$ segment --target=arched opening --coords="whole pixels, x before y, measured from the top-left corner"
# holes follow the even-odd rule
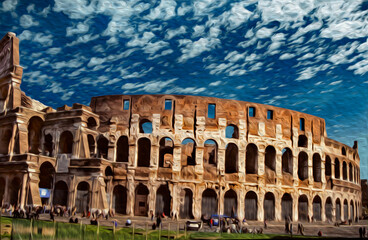
[[[340,199],[337,199],[336,202],[336,221],[341,221],[341,204]]]
[[[15,177],[12,181],[9,187],[10,199],[10,203],[11,205],[15,205],[15,208],[18,204],[18,201],[20,194],[21,180],[17,177]]]
[[[170,168],[172,167],[173,163],[173,155],[174,143],[171,138],[165,137],[160,140],[159,157],[159,167]]]
[[[150,159],[151,147],[151,143],[149,139],[147,138],[140,138],[138,141],[138,167],[149,167],[150,165]]]
[[[0,203],[2,206],[5,190],[5,185],[6,183],[4,178],[0,178]]]
[[[298,147],[302,147],[307,148],[308,146],[308,138],[304,135],[299,135],[298,142]]]
[[[342,155],[345,156],[346,156],[346,151],[345,147],[342,147],[341,152]]]
[[[156,196],[156,214],[160,214],[164,213],[166,216],[170,216],[171,212],[171,197],[170,192],[167,185],[162,185],[158,188]]]
[[[237,195],[235,191],[231,189],[225,193],[224,200],[224,214],[231,217],[236,217],[237,213]]]
[[[237,145],[233,143],[229,143],[226,147],[225,164],[225,173],[231,174],[232,173],[236,173],[238,169],[238,149]]]
[[[349,218],[348,207],[348,202],[345,198],[344,203],[344,209],[343,207],[344,211],[344,219],[346,222]]]
[[[41,152],[40,145],[41,138],[42,134],[41,129],[42,131],[43,121],[41,118],[37,117],[33,117],[29,120],[28,127],[28,147],[29,152],[34,154],[38,154]]]
[[[216,166],[217,164],[217,143],[213,140],[206,140],[204,144],[204,164],[207,164]]]
[[[117,151],[116,162],[128,162],[129,160],[129,146],[128,137],[126,136],[122,136],[118,139],[117,146]]]
[[[325,208],[325,212],[326,218],[328,221],[332,221],[333,219],[333,208],[332,201],[330,197],[329,196],[326,200]]]
[[[351,163],[349,165],[349,181],[351,181],[352,183],[353,179],[353,167]]]
[[[342,168],[343,174],[343,180],[347,180],[347,165],[345,161],[343,161],[343,170]]]
[[[256,193],[252,191],[248,191],[245,197],[245,219],[250,220],[257,220],[258,207],[257,202],[258,202]]]
[[[265,195],[264,204],[264,219],[267,220],[274,220],[275,218],[275,198],[273,193],[269,192],[268,191]]]
[[[135,215],[138,216],[147,216],[148,206],[148,196],[149,192],[148,188],[144,185],[143,184],[139,184],[136,189],[135,200]]]
[[[44,147],[45,155],[51,157],[53,156],[53,151],[54,147],[53,138],[51,134],[47,134],[46,136],[45,134],[44,143]]]
[[[40,170],[39,179],[40,179],[39,184],[39,188],[42,189],[48,189],[50,192],[53,186],[53,181],[55,170],[51,163],[49,162],[45,162],[40,166]],[[41,197],[41,200],[42,204],[48,204],[49,202],[49,197]]]
[[[87,212],[89,210],[90,194],[90,187],[88,183],[84,181],[82,182],[80,182],[77,187],[77,193],[75,203],[76,208],[79,213]]]
[[[292,175],[293,173],[293,156],[292,151],[288,148],[284,148],[282,151],[282,169],[283,173],[288,173]]]
[[[265,151],[265,163],[266,167],[273,171],[275,171],[276,167],[276,151],[274,147],[272,146],[268,146]]]
[[[227,126],[225,132],[225,137],[228,138],[233,138],[237,139],[239,138],[239,134],[238,127],[235,125],[231,124]]]
[[[298,156],[298,173],[299,179],[303,181],[303,180],[308,179],[308,157],[307,153],[303,152],[300,152]]]
[[[184,200],[182,206],[181,204],[180,213],[180,218],[183,219],[193,219],[192,209],[193,201],[193,194],[191,190],[186,188],[182,190],[182,194],[184,194]]]
[[[60,135],[59,152],[61,154],[72,154],[73,144],[73,134],[69,131],[65,131]]]
[[[121,214],[126,214],[127,202],[127,189],[124,187],[120,185],[116,185],[114,188],[113,192],[112,207],[114,210],[115,208],[115,212]]]
[[[108,177],[114,176],[113,175],[113,171],[111,167],[109,166],[108,165],[105,169],[105,176]]]
[[[287,193],[285,193],[282,198],[281,200],[281,204],[282,210],[281,208],[282,219],[286,219],[290,218],[291,221],[293,218],[293,210],[292,212],[293,205],[293,201],[291,195]]]
[[[340,162],[336,157],[335,162],[335,178],[338,179],[340,178]]]
[[[188,139],[184,139],[182,142],[181,162],[182,166],[192,166],[196,165],[196,161],[195,157],[196,151],[195,152],[196,146],[196,145],[193,139],[187,138]]]
[[[258,168],[258,149],[256,145],[254,144],[248,144],[247,148],[246,149],[246,173],[249,174],[257,174]]]
[[[319,154],[317,153],[316,152],[313,156],[313,177],[315,182],[321,182],[321,158]]]
[[[53,195],[53,205],[56,206],[56,205],[67,206],[68,196],[68,188],[67,184],[63,181],[58,181],[55,185],[55,187]]]
[[[299,221],[308,221],[308,199],[306,195],[301,195],[298,200],[298,217]]]
[[[325,165],[325,173],[326,179],[329,177],[331,177],[331,172],[332,174],[331,167],[331,158],[328,156],[326,156]]]
[[[12,131],[9,129],[5,130],[4,129],[1,138],[0,150],[0,154],[7,155],[9,150],[9,146],[12,136]]]
[[[95,140],[93,136],[89,134],[90,135],[87,135],[89,149],[90,153],[90,157],[94,157],[95,155]]]
[[[350,204],[350,218],[353,222],[355,218],[354,206],[354,203],[351,199]]]
[[[315,196],[313,200],[313,216],[314,220],[319,221],[323,220],[322,219],[321,214],[322,216],[322,202],[320,197],[319,196]]]
[[[144,133],[148,134],[152,133],[153,129],[152,126],[152,122],[147,119],[144,119],[140,121],[139,125],[140,133]]]
[[[98,158],[102,158],[107,159],[108,157],[108,143],[109,143],[108,139],[101,135],[98,139],[97,142],[97,156]]]
[[[87,127],[90,129],[94,130],[96,128],[97,124],[96,120],[94,119],[96,118],[90,117],[87,119]]]
[[[202,194],[202,202],[201,206],[202,210],[202,216],[206,216],[210,217],[212,215],[217,214],[218,208],[217,196],[216,192],[212,189],[206,189]]]

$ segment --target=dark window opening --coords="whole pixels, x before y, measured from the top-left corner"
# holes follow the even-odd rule
[[[258,206],[258,202],[256,193],[252,191],[248,191],[245,197],[245,219],[250,220],[257,220]]]
[[[304,135],[299,135],[298,142],[298,147],[303,147],[307,148],[308,146],[308,138]]]
[[[225,134],[226,138],[233,138],[237,139],[239,138],[239,134],[238,127],[232,124],[226,127]]]
[[[105,168],[105,175],[106,177],[110,177],[113,176],[113,171],[111,167],[109,166]]]
[[[230,143],[226,146],[225,165],[225,173],[236,173],[238,169],[238,148],[234,143]]]
[[[97,154],[98,156],[96,157],[101,158],[107,159],[108,155],[108,141],[104,136],[100,136],[100,137],[97,142],[97,148],[98,152]]]
[[[123,110],[129,110],[130,106],[130,101],[128,100],[124,100],[123,103]]]
[[[308,213],[308,199],[306,195],[303,195],[299,197],[298,204],[298,217],[299,221],[307,221],[308,219],[309,214]]]
[[[266,167],[267,167],[273,171],[275,171],[276,167],[276,151],[274,147],[272,146],[268,146],[265,151],[265,163]]]
[[[303,180],[308,179],[308,157],[307,153],[303,152],[300,152],[298,158],[298,173],[299,179],[303,181]]]
[[[349,181],[353,181],[353,167],[351,163],[349,165]]]
[[[345,161],[343,163],[343,180],[347,180],[347,165]]]
[[[341,204],[340,199],[337,199],[336,202],[336,209],[335,207],[336,211],[336,215],[335,213],[336,217],[336,221],[340,221],[341,219]]]
[[[54,147],[53,138],[51,134],[47,134],[45,137],[45,141],[44,146],[45,155],[48,156],[52,157],[53,155],[53,151]]]
[[[293,174],[293,158],[292,151],[288,148],[284,148],[282,151],[282,170],[283,172]]]
[[[172,108],[172,100],[168,99],[166,99],[165,102],[165,110],[171,110]]]
[[[248,113],[249,117],[255,117],[256,113],[256,111],[255,107],[249,107],[249,112]]]
[[[9,129],[5,130],[3,130],[1,138],[0,151],[1,154],[5,155],[9,154],[9,146],[12,136],[12,131]]]
[[[167,216],[170,216],[171,214],[171,197],[170,192],[167,186],[168,185],[162,185],[158,188],[156,196],[156,214],[158,214],[158,215],[163,213]]]
[[[273,110],[267,110],[267,119],[272,120],[273,118]]]
[[[191,190],[189,189],[183,189],[181,192],[181,197],[185,198],[184,199],[184,203],[182,204],[181,205],[179,214],[181,219],[193,219],[192,207],[193,203],[193,194]]]
[[[216,117],[216,105],[214,104],[208,104],[208,113],[207,117],[213,119]]]
[[[126,214],[127,202],[127,189],[124,187],[120,185],[118,185],[114,187],[113,193],[112,208],[115,209],[115,212],[121,214]]]
[[[59,152],[59,153],[63,154],[63,153],[67,154],[71,154],[72,153],[73,143],[73,134],[69,131],[65,131],[60,135]]]
[[[317,221],[321,221],[322,219],[321,214],[322,216],[322,202],[320,197],[318,196],[316,196],[313,200],[312,207],[313,205],[313,219]]]
[[[246,149],[246,173],[249,174],[257,174],[258,168],[258,149],[256,145],[254,144],[249,144]]]
[[[171,138],[165,137],[160,140],[159,159],[159,167],[170,168],[172,167],[173,163],[173,154],[174,144]]]
[[[140,121],[140,127],[139,125],[140,130],[140,133],[152,133],[153,129],[152,128],[152,122],[146,119],[144,119]]]
[[[39,187],[41,188],[52,189],[54,173],[55,173],[55,169],[54,168],[50,162],[45,162],[41,165],[40,170],[39,179],[40,179],[39,183]]]
[[[216,167],[217,163],[217,143],[213,140],[206,140],[204,144],[204,164],[208,164],[215,165]]]
[[[41,138],[42,134],[41,132],[43,124],[43,120],[41,118],[37,117],[32,117],[29,122],[28,127],[28,144],[29,152],[31,153],[38,154],[41,152],[40,145]]]
[[[338,159],[336,157],[335,162],[335,178],[338,178],[336,179],[340,178],[340,163]]]
[[[304,118],[300,118],[300,129],[301,131],[305,131],[305,119]]]
[[[202,194],[202,205],[201,203],[202,209],[202,216],[210,216],[214,214],[217,214],[218,208],[217,196],[216,192],[212,189],[206,189]]]
[[[90,153],[90,157],[94,157],[95,155],[95,140],[93,136],[91,135],[89,135],[87,136],[89,149]]]
[[[92,117],[90,117],[89,119],[88,117],[87,123],[87,127],[90,129],[94,129],[97,125],[97,124],[96,120]]]
[[[313,177],[315,182],[321,182],[321,158],[319,154],[317,153],[316,152],[313,156]]]
[[[346,151],[345,147],[342,147],[341,151],[342,155],[346,156]]]
[[[274,220],[275,218],[275,199],[274,195],[270,192],[268,192],[265,194],[264,205],[264,219],[268,221],[270,220]]]
[[[116,162],[128,162],[129,160],[129,148],[128,137],[124,136],[122,136],[118,139],[117,146],[117,155]]]
[[[195,156],[196,150],[195,152],[196,145],[193,139],[188,138],[183,140],[182,145],[181,160],[182,158],[182,166],[192,165],[192,166],[196,165],[196,160]]]
[[[325,211],[326,219],[330,221],[334,220],[333,219],[333,213],[332,215],[333,210],[332,201],[330,197],[328,197],[326,201],[325,207]]]
[[[282,198],[281,201],[281,207],[282,215],[282,219],[287,219],[288,217],[291,221],[293,218],[293,200],[290,194],[286,193],[285,193]]]
[[[56,205],[67,206],[68,196],[68,188],[67,184],[63,181],[59,181],[55,184],[53,200],[53,204],[54,206]]]
[[[224,214],[233,218],[237,215],[237,195],[235,191],[231,189],[225,193],[224,200]]]
[[[140,138],[138,141],[138,167],[149,167],[150,165],[150,160],[151,144],[150,140],[146,138]]]
[[[329,156],[326,156],[325,165],[325,176],[328,177],[326,176],[331,176],[331,171],[332,173],[331,168],[331,160]]]

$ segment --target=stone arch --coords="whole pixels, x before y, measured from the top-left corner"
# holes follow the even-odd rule
[[[233,124],[231,124],[227,126],[225,132],[225,137],[228,138],[233,138],[238,139],[239,137],[239,131],[237,126]]]
[[[347,199],[345,199],[343,205],[344,217],[344,219],[346,222],[349,218],[349,214],[348,210],[349,211],[348,207],[348,203]]]
[[[298,140],[298,147],[302,147],[307,148],[308,146],[308,138],[304,135],[299,135]]]
[[[232,189],[230,189],[225,193],[224,198],[224,215],[226,215],[232,217],[236,217],[238,205],[237,207],[237,196],[236,192]]]
[[[182,190],[183,197],[184,199],[183,203],[181,206],[180,210],[180,214],[179,214],[181,219],[193,219],[192,204],[193,206],[193,194],[191,190],[192,189],[186,188]]]
[[[110,177],[111,176],[112,178],[113,174],[113,171],[111,167],[109,166],[106,167],[104,172],[106,177]]]
[[[285,173],[293,174],[293,156],[292,152],[290,148],[284,148],[282,151],[282,172]]]
[[[75,205],[79,213],[87,212],[89,209],[89,205],[91,197],[90,186],[88,182],[85,181],[81,181],[77,186],[77,192],[75,201]]]
[[[298,158],[298,173],[299,179],[303,181],[303,180],[308,179],[308,154],[305,152],[303,151],[299,153]]]
[[[300,196],[298,200],[298,217],[299,221],[308,221],[309,216],[308,213],[308,199],[306,195],[304,194]]]
[[[164,137],[160,139],[159,158],[159,167],[170,168],[172,167],[173,163],[173,159],[174,143],[172,139],[168,137]]]
[[[288,193],[284,193],[281,200],[281,215],[282,219],[285,219],[290,218],[291,221],[293,218],[293,201],[292,196]]]
[[[73,134],[69,131],[65,131],[60,135],[59,148],[59,153],[62,154],[72,154],[73,148]]]
[[[51,157],[53,156],[54,151],[54,147],[53,138],[51,134],[47,134],[46,136],[45,134],[44,141],[44,147],[45,155]]]
[[[313,154],[313,177],[315,182],[321,182],[321,158],[319,154],[318,153],[314,153],[316,154]]]
[[[218,146],[216,141],[211,139],[209,139],[204,142],[204,164],[217,165],[217,158]]]
[[[327,155],[326,154],[325,165],[325,177],[328,178],[326,177],[331,177],[331,172],[332,174],[331,167],[331,158]]]
[[[340,162],[338,158],[335,158],[335,178],[339,179],[340,177]]]
[[[92,129],[92,130],[96,129],[97,125],[97,123],[94,117],[89,117],[87,120],[87,128]]]
[[[274,220],[275,218],[275,198],[273,193],[269,192],[268,191],[265,195],[264,202],[264,219],[267,220]]]
[[[6,155],[9,154],[9,146],[12,136],[12,131],[9,129],[4,129],[2,133],[0,144],[0,154]]]
[[[342,168],[343,174],[343,180],[347,180],[348,179],[347,172],[347,164],[344,160],[343,162],[343,166]]]
[[[40,178],[39,184],[39,188],[41,188],[52,189],[53,183],[53,179],[55,172],[55,170],[53,166],[50,162],[46,161],[45,162],[41,164],[40,169],[39,180]]]
[[[36,116],[35,116],[31,118],[28,123],[28,151],[29,153],[38,154],[41,152],[41,148],[40,143],[41,141],[43,121],[40,117]]]
[[[271,170],[274,171],[276,171],[276,151],[274,147],[272,146],[267,146],[265,152],[265,166]]]
[[[237,145],[233,143],[229,143],[226,147],[225,164],[225,173],[230,173],[228,174],[235,173],[238,171],[238,149]]]
[[[312,204],[313,208],[313,219],[317,221],[321,221],[322,219],[322,202],[321,198],[317,195],[316,195],[313,200]]]
[[[249,174],[257,174],[258,170],[258,149],[256,145],[252,143],[250,145],[249,143],[246,149],[246,173]]]
[[[108,146],[109,142],[107,138],[102,135],[100,135],[97,141],[97,156],[98,158],[102,158],[107,159],[108,157]]]
[[[202,192],[202,201],[201,206],[202,212],[202,216],[210,216],[218,213],[218,204],[217,193],[212,189],[208,188]]]
[[[191,165],[193,166],[196,165],[196,157],[195,159],[196,151],[196,144],[194,140],[190,138],[187,138],[182,141],[182,147],[181,158],[182,166],[186,166]]]
[[[337,221],[341,221],[341,203],[339,198],[336,199],[335,209],[336,213],[335,212],[336,220]]]
[[[171,213],[171,198],[170,191],[167,185],[162,185],[157,189],[156,198],[156,214],[160,214],[164,213],[165,215],[169,217]]]
[[[353,167],[352,163],[349,163],[349,181],[351,181],[352,183],[353,179]]]
[[[331,197],[327,197],[325,205],[325,210],[326,220],[331,221],[333,221],[333,206]]]
[[[138,141],[138,161],[137,166],[140,167],[149,167],[150,165],[150,161],[151,145],[151,141],[147,138],[140,138]]]
[[[140,133],[144,133],[149,134],[153,132],[152,123],[150,120],[146,119],[142,119],[139,124],[139,127]]]
[[[120,185],[116,185],[113,190],[112,208],[115,209],[115,212],[121,214],[126,214],[127,204],[127,190],[124,186]]]
[[[258,210],[258,199],[257,194],[253,191],[249,191],[245,196],[245,219],[250,220],[257,220]]]
[[[341,150],[341,154],[344,156],[346,156],[346,151],[345,147],[342,147]]]
[[[56,205],[67,206],[68,200],[68,186],[64,181],[60,180],[61,181],[56,182],[53,195],[53,203],[54,207]]]
[[[88,134],[87,137],[90,154],[90,157],[94,157],[95,155],[95,138],[92,136],[94,135]]]
[[[143,184],[139,184],[136,188],[135,193],[135,208],[134,212],[136,216],[147,216],[148,208],[148,198],[149,192],[148,188],[144,185]]]
[[[126,136],[120,136],[117,142],[117,151],[116,162],[128,162],[129,160],[129,146],[128,137]]]

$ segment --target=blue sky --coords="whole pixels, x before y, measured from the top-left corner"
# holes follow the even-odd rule
[[[362,178],[368,178],[368,40],[368,1],[273,0],[247,1],[220,0],[175,1],[72,0],[39,1],[4,0],[0,5],[0,35],[10,31],[15,32],[20,39],[21,64],[24,68],[22,89],[28,95],[52,107],[56,107],[77,102],[89,105],[91,96],[114,94],[184,94],[209,96],[263,103],[304,112],[324,118],[326,122],[328,136],[351,146],[358,139]]]

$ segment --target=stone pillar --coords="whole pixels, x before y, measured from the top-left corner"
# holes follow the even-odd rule
[[[240,188],[237,194],[238,203],[237,210],[238,219],[239,218],[240,220],[244,219],[245,211],[245,204],[244,200],[245,200],[244,188]]]
[[[276,184],[280,186],[282,182],[281,183],[282,175],[282,152],[277,149],[276,150],[276,166],[274,167],[276,167],[275,171],[276,169],[277,182]]]
[[[238,165],[238,170],[239,182],[244,182],[246,181],[245,176],[246,171],[245,167],[245,163],[246,151],[244,148],[239,148]]]
[[[135,196],[135,187],[134,180],[133,176],[129,174],[127,178],[127,211],[127,215],[134,216],[134,212]]]
[[[21,190],[20,196],[20,200],[18,200],[18,203],[20,203],[20,208],[24,209],[24,207],[26,203],[26,196],[27,190],[28,174],[24,174],[23,176],[21,188],[20,190]]]
[[[298,155],[295,155],[294,151],[293,154],[293,177],[294,187],[298,186],[299,182],[298,169]]]
[[[218,165],[217,167],[220,174],[221,175],[223,176],[225,173],[225,158],[226,150],[224,148],[220,148],[219,146],[218,153]]]
[[[218,205],[219,203],[218,209],[219,215],[223,215],[224,213],[224,196],[226,191],[222,190],[222,187],[220,187],[218,200]]]
[[[201,147],[196,146],[196,151],[195,155],[196,159],[195,158],[196,164],[195,169],[195,173],[198,174],[202,175],[203,173],[203,161],[204,149],[205,148]]]
[[[308,153],[308,179],[310,189],[312,187],[314,182],[313,173],[313,157],[308,151],[307,155]],[[309,138],[308,141],[309,143]]]
[[[279,193],[277,192],[272,192],[274,193],[275,201],[275,219],[276,221],[280,221],[284,220],[282,219],[282,215],[280,214],[282,214],[281,197],[279,197]]]
[[[7,175],[6,174],[5,181],[5,188],[4,190],[3,203],[1,204],[8,203],[10,202],[9,195],[9,177],[11,176]]]
[[[196,186],[193,193],[193,203],[192,208],[193,212],[193,216],[195,219],[199,219],[201,218],[202,210],[202,197],[203,189],[201,189],[201,187]]]
[[[313,199],[309,197],[311,196],[308,194],[307,193],[308,203],[308,215],[310,219],[311,219],[311,218],[313,215]]]
[[[331,159],[331,179],[334,180],[335,178],[335,163],[334,159]]]
[[[150,184],[147,186],[149,190],[148,201],[148,213],[150,213],[152,211],[155,216],[156,214],[155,210],[156,200],[157,186],[152,185],[154,184]]]
[[[321,200],[321,218],[322,222],[325,222],[326,220],[326,213],[325,209],[326,205],[325,207],[326,202],[325,199],[324,201],[322,197]]]
[[[299,198],[298,200],[299,196],[297,192],[296,193],[292,195],[293,201],[293,221],[296,222],[299,220],[298,217],[298,205],[299,201],[298,203]]]
[[[22,154],[27,153],[28,151],[28,132],[27,125],[25,123],[23,124],[18,123],[18,127],[19,141],[19,153]],[[14,149],[10,149],[11,153],[13,150]],[[14,138],[13,141],[14,143]],[[15,125],[14,127],[16,127]],[[14,147],[14,144],[13,145]]]
[[[264,221],[264,196],[265,194],[263,192],[259,192],[258,197],[257,205],[258,211],[258,221]]]
[[[322,189],[325,189],[326,184],[325,169],[325,155],[322,155],[323,159],[321,159],[321,175]]]
[[[68,206],[71,208],[75,206],[75,202],[77,187],[75,182],[76,182],[75,176],[72,176],[69,181],[69,192],[68,197],[69,195],[68,200]]]
[[[158,164],[159,156],[159,146],[157,142],[153,142],[152,140],[151,146],[151,150],[150,163],[150,167],[155,168],[153,169],[158,169],[159,163]]]
[[[258,157],[258,176],[262,176],[258,181],[259,186],[265,186],[265,181],[264,177],[265,173],[265,149],[260,150],[259,148]],[[263,206],[262,207],[263,209]]]

